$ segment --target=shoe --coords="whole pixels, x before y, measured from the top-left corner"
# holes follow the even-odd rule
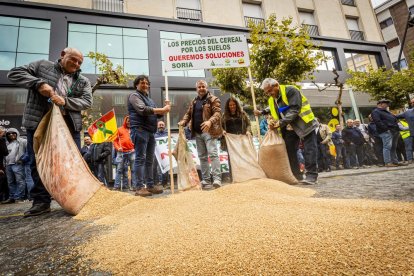
[[[116,191],[120,191],[120,187],[114,187],[110,190]]]
[[[396,164],[398,165],[396,166],[406,166],[409,164],[404,162],[400,162]]]
[[[14,199],[10,198],[6,200],[1,202],[1,204],[12,204],[16,202],[16,200]]]
[[[318,184],[318,181],[317,180],[309,179],[305,179],[301,181],[300,180],[300,184],[309,185],[313,185]]]
[[[408,161],[407,162],[408,165],[413,164],[413,160],[410,160]]]
[[[140,188],[140,189],[136,191],[135,196],[139,196],[143,197],[152,196],[152,193],[147,190],[147,188],[144,187]]]
[[[206,185],[202,185],[202,189],[208,191],[209,190],[213,190],[214,188],[215,187],[211,184],[204,184]]]
[[[327,168],[329,169],[326,169],[326,172],[331,172],[331,168]]]
[[[398,167],[398,164],[390,163],[386,164],[385,163],[385,167]]]
[[[133,191],[137,189],[131,186],[130,188],[129,186],[129,191]]]
[[[50,203],[35,203],[29,210],[24,213],[24,217],[38,216],[39,215],[50,212],[51,211],[50,207]]]
[[[214,181],[213,183],[213,187],[216,189],[220,188],[221,187],[221,183],[217,181]]]
[[[362,168],[371,168],[371,166],[366,165],[362,165]]]
[[[158,185],[155,185],[155,186],[147,188],[147,191],[153,194],[159,194],[163,193],[163,189],[162,186]]]

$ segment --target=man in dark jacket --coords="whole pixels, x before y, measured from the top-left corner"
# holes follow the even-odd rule
[[[8,150],[7,148],[5,136],[6,130],[3,126],[0,126],[0,178],[0,201],[8,200],[9,196],[9,192],[6,174],[6,171],[3,160],[4,160],[4,157],[8,155]]]
[[[34,186],[30,193],[33,200],[33,206],[23,215],[28,216],[39,215],[43,213],[50,212],[50,206],[51,198],[44,186],[37,171],[35,160],[35,155],[33,149],[33,137],[39,123],[43,117],[54,104],[58,105],[62,110],[63,116],[75,142],[80,150],[80,132],[82,129],[81,111],[90,108],[92,104],[92,92],[90,82],[86,77],[80,75],[80,67],[83,61],[83,55],[79,50],[72,48],[65,48],[61,53],[61,58],[54,62],[43,60],[38,61],[22,66],[11,69],[8,75],[8,79],[20,87],[28,88],[28,97],[23,118],[23,127],[25,127],[27,132],[27,146],[32,168],[32,174]]]
[[[396,150],[400,134],[399,131],[398,121],[395,115],[388,111],[389,105],[391,101],[386,99],[382,99],[377,102],[377,108],[374,109],[371,114],[373,120],[376,126],[377,132],[381,139],[383,144],[383,154],[384,162],[386,167],[395,167],[399,165]]]
[[[221,118],[221,106],[220,99],[213,95],[208,90],[208,86],[206,80],[198,80],[196,83],[197,97],[191,102],[189,108],[178,125],[184,126],[189,125],[192,135],[190,135],[196,139],[197,150],[200,161],[202,179],[201,183],[204,190],[209,190],[220,187],[222,178],[217,146],[217,139],[221,137],[222,133]],[[211,171],[208,160],[209,158],[211,161]],[[211,175],[213,179],[213,183],[211,185]]]
[[[404,139],[405,146],[408,163],[411,164],[413,163],[413,159],[414,131],[414,98],[412,98],[411,101],[412,108],[405,111],[405,112],[401,113],[396,116],[399,119],[405,119],[407,123],[409,128],[409,132],[410,136]]]
[[[170,102],[166,100],[164,108],[157,108],[154,102],[149,96],[149,87],[150,83],[148,77],[144,75],[140,75],[134,80],[133,84],[136,89],[136,92],[130,94],[128,98],[128,109],[130,121],[131,133],[131,139],[135,147],[136,158],[135,156],[134,170],[137,176],[137,190],[135,195],[140,196],[150,196],[153,194],[159,194],[163,192],[162,188],[154,185],[152,170],[155,147],[155,140],[154,135],[157,130],[157,117],[161,117],[170,111]]]
[[[361,132],[358,128],[354,127],[353,120],[349,118],[346,122],[347,126],[342,130],[342,138],[344,141],[344,145],[352,167],[354,168],[365,167],[363,164],[364,160],[364,155],[363,146],[365,142],[365,138]]]
[[[92,171],[94,174],[98,179],[100,181],[106,186],[107,186],[106,175],[106,164],[108,156],[111,156],[112,150],[112,144],[108,142],[98,143],[94,143],[90,146],[89,151],[87,154],[86,160],[90,161]]]

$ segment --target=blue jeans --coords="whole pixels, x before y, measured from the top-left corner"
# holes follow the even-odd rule
[[[121,186],[121,182],[123,188],[128,186],[128,166],[130,167],[131,171],[131,186],[136,189],[137,184],[136,180],[136,176],[134,168],[135,156],[135,152],[126,152],[128,153],[121,152],[117,152],[116,155],[116,159],[117,163],[116,168],[116,175],[115,179],[114,188],[118,188]]]
[[[31,169],[32,177],[34,183],[33,187],[30,192],[30,196],[33,200],[33,204],[40,203],[50,203],[52,198],[44,186],[41,180],[37,170],[35,158],[35,154],[33,148],[33,139],[35,130],[30,129],[26,129],[27,137],[27,150],[30,157],[30,165]],[[70,127],[72,137],[74,140],[80,152],[80,132],[74,131]]]
[[[103,183],[106,187],[107,185],[106,176],[105,178],[106,172],[105,163],[94,163],[93,166],[93,173],[99,181]]]
[[[202,181],[206,183],[211,183],[211,178],[210,174],[212,173],[213,181],[215,183],[221,184],[221,170],[219,156],[218,157],[217,139],[211,137],[209,133],[201,133],[203,134],[196,133],[195,137],[198,155],[200,162],[202,177]],[[210,166],[208,160],[209,156],[211,161],[211,173],[210,172]]]
[[[135,148],[135,154],[134,171],[136,175],[137,183],[137,189],[142,189],[146,183],[146,188],[151,188],[154,186],[153,175],[152,176],[153,167],[152,169],[155,147],[155,142],[154,133],[149,132],[140,128],[131,128],[131,139],[134,144]]]
[[[30,191],[31,191],[34,185],[34,183],[31,174],[31,167],[30,163],[24,165],[25,169],[25,181],[27,189],[27,190],[30,196]]]
[[[24,197],[26,184],[25,181],[25,169],[23,164],[13,164],[11,165],[7,165],[6,168],[6,172],[8,184],[9,189],[10,199],[14,199],[16,200],[25,198]]]
[[[414,136],[410,136],[405,139],[404,140],[405,147],[407,159],[407,161],[413,160],[413,144]]]
[[[398,143],[399,132],[392,132],[389,130],[387,131],[379,134],[383,144],[383,154],[384,162],[385,164],[394,163],[394,164],[398,163],[398,160],[396,152],[397,143]]]

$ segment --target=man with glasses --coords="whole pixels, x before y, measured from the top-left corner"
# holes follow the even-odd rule
[[[80,74],[80,67],[83,61],[83,56],[81,52],[74,48],[65,48],[61,53],[60,58],[54,62],[45,60],[41,60],[11,69],[8,75],[8,79],[13,83],[20,87],[28,89],[28,97],[27,102],[23,116],[23,127],[25,127],[27,132],[27,142],[28,152],[32,168],[32,176],[34,184],[30,194],[33,199],[33,207],[23,214],[25,217],[34,216],[49,212],[51,199],[40,178],[36,167],[35,156],[33,149],[33,140],[34,134],[42,118],[52,108],[52,103],[61,107],[62,113],[66,123],[76,144],[80,151],[80,132],[82,129],[82,124],[81,111],[90,108],[92,104],[92,91],[90,81],[85,77]]]
[[[312,111],[309,103],[306,98],[297,87],[289,85],[280,85],[277,80],[270,78],[266,78],[262,83],[261,87],[269,98],[268,101],[269,106],[262,111],[254,110],[256,116],[270,114],[272,118],[269,123],[269,130],[280,128],[282,135],[285,141],[292,172],[301,183],[310,185],[317,184],[318,172],[317,160],[318,156],[318,151],[316,131],[318,124]],[[302,180],[301,176],[298,172],[299,165],[296,154],[300,139],[303,139],[304,145],[304,154],[306,174],[306,178]]]

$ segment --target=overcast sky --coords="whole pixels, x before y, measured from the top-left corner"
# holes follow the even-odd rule
[[[372,3],[374,8],[386,1],[388,0],[371,0]]]

